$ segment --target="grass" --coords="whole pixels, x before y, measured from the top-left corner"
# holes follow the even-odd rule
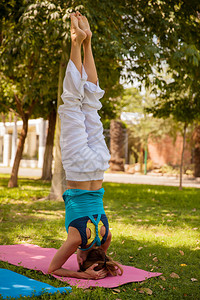
[[[192,188],[184,188],[182,192],[175,187],[104,183],[105,192],[104,199],[105,210],[108,216],[113,237],[108,253],[114,259],[124,264],[150,271],[161,272],[164,277],[152,278],[140,283],[132,283],[121,286],[117,290],[100,288],[83,290],[73,287],[72,295],[64,296],[59,294],[34,297],[34,299],[135,299],[200,299],[200,289],[199,285],[200,277],[200,239],[199,232],[200,190]],[[49,194],[50,183],[39,180],[32,180],[24,178],[19,178],[19,188],[7,189],[8,176],[1,174],[0,179],[1,225],[1,244],[18,244],[23,242],[36,244],[42,247],[51,247],[58,248],[66,238],[66,233],[64,225],[64,201],[55,201],[43,200]],[[40,272],[25,269],[21,267],[14,266],[4,262],[0,262],[0,267],[9,269],[37,280],[43,281],[56,287],[65,286],[65,284],[48,275],[44,275]],[[149,296],[144,288],[149,288],[153,293]],[[174,272],[181,278],[174,278],[170,276]],[[195,278],[199,281],[194,281],[190,279]]]

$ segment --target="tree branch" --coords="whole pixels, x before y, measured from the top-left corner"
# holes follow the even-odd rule
[[[18,112],[22,118],[23,120],[25,118],[25,114],[23,110],[22,105],[17,95],[15,93],[14,95],[15,99]]]

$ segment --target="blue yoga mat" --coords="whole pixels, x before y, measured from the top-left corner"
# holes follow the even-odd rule
[[[21,296],[38,296],[44,293],[52,293],[52,294],[57,292],[64,293],[70,293],[71,291],[71,287],[64,287],[56,288],[48,284],[34,280],[22,275],[6,269],[0,269],[0,295],[5,299],[8,297],[18,298]]]

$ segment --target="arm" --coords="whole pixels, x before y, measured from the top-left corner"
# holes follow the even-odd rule
[[[53,274],[59,276],[69,277],[73,277],[81,279],[97,279],[104,278],[107,274],[106,275],[104,270],[97,271],[92,270],[98,265],[94,264],[84,272],[79,272],[70,270],[63,268],[62,267],[62,266],[67,260],[77,249],[77,248],[81,243],[81,238],[79,233],[77,229],[73,227],[69,228],[68,238],[56,253],[52,260],[48,269],[48,273]]]
[[[109,246],[111,242],[112,235],[110,231],[111,230],[109,230],[107,238],[104,244],[103,244],[99,247],[106,253]]]
[[[63,276],[75,277],[79,278],[77,272],[69,270],[62,268],[62,266],[68,259],[77,249],[80,243],[80,238],[76,232],[74,232],[73,232],[74,227],[72,230],[69,230],[68,238],[67,239],[64,243],[59,249],[56,253],[52,260],[48,269],[48,273],[53,273],[54,275]],[[73,234],[74,233],[74,238],[72,238]]]

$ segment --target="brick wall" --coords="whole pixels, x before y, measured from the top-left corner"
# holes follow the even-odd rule
[[[156,165],[161,166],[165,164],[176,165],[180,164],[182,147],[183,143],[183,139],[182,136],[177,136],[176,141],[174,141],[172,137],[166,135],[162,138],[152,139],[149,138],[148,143],[148,158],[152,160]],[[191,151],[190,147],[187,143],[186,146],[184,156],[184,163],[186,164],[190,164],[191,162]]]

